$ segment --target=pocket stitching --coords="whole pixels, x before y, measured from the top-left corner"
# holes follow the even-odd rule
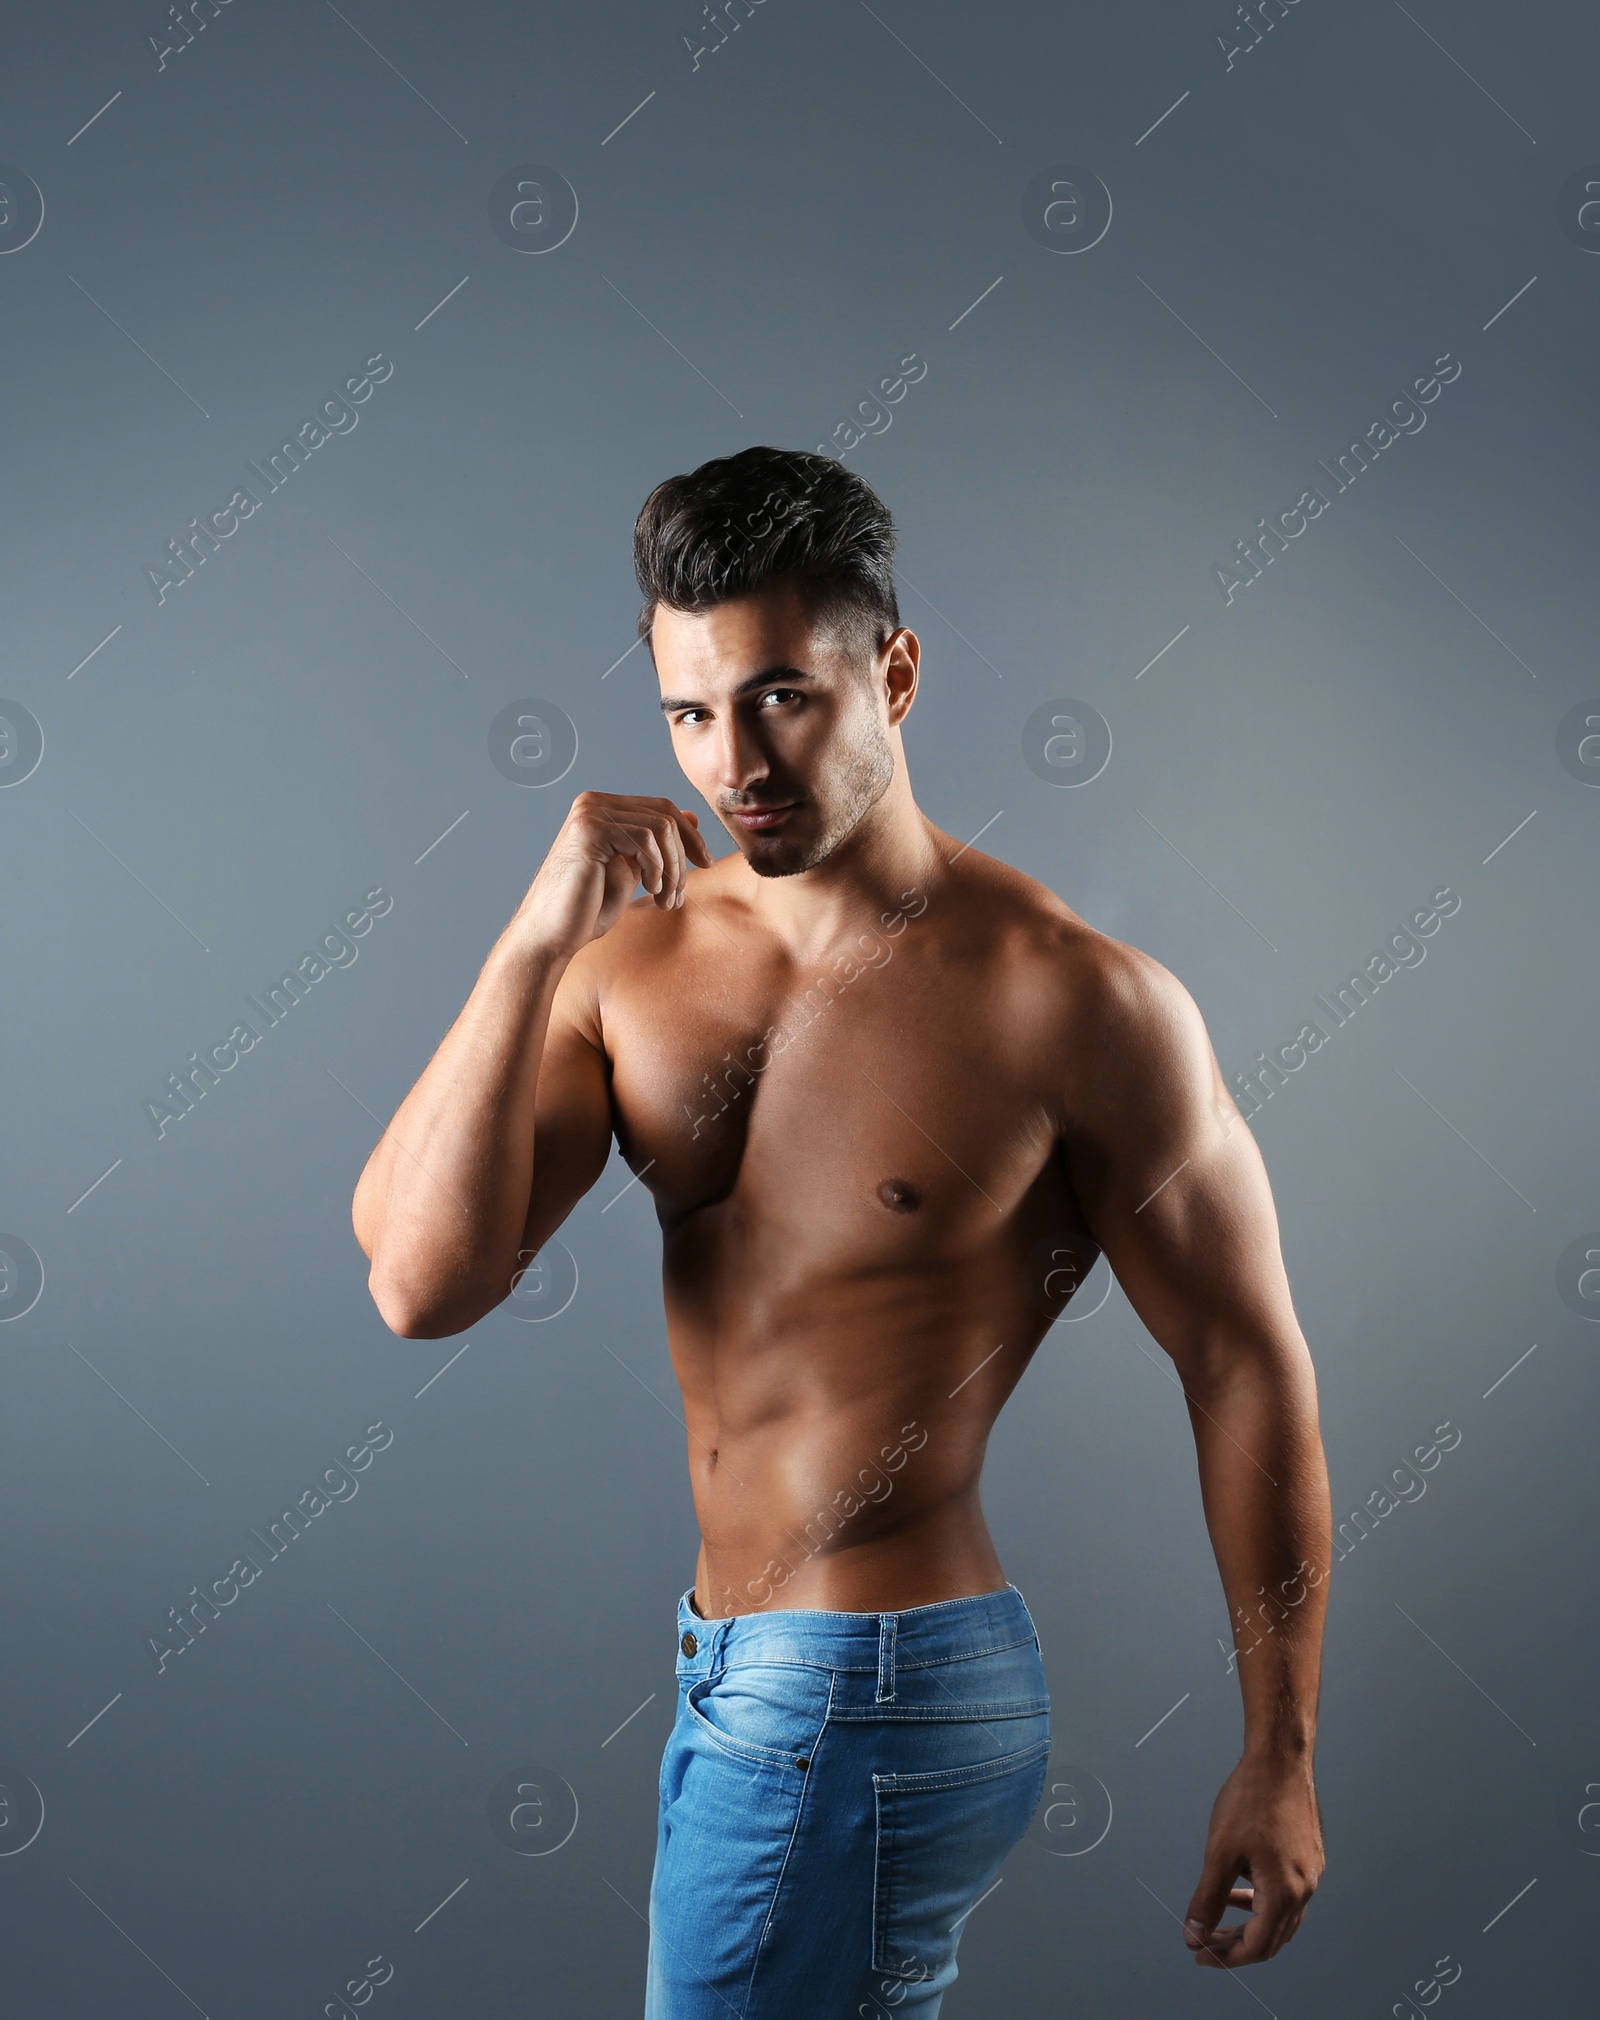
[[[861,1704],[836,1707],[831,1714],[835,1721],[886,1723],[923,1721],[946,1724],[1000,1722],[1008,1719],[1036,1717],[1051,1710],[1051,1700],[1047,1695],[1029,1700],[1002,1700],[991,1702],[946,1701],[912,1705]]]
[[[1013,1753],[960,1770],[945,1770],[924,1774],[872,1776],[877,1817],[874,1863],[872,1917],[872,1957],[874,1970],[895,1969],[884,1960],[890,1944],[894,1913],[893,1857],[895,1834],[893,1822],[884,1816],[883,1796],[901,1792],[922,1792],[942,1786],[967,1786],[1022,1771],[1047,1759],[1053,1742],[1048,1734],[1043,1739]],[[948,1778],[964,1774],[971,1776],[970,1782],[953,1781]]]
[[[912,1792],[935,1791],[942,1788],[976,1785],[1030,1765],[1033,1759],[1048,1752],[1052,1742],[1048,1736],[1012,1753],[959,1768],[902,1774],[872,1775],[875,1791],[886,1792],[905,1790]]]
[[[701,1683],[709,1684],[715,1680],[710,1676],[696,1679],[685,1694],[685,1702],[696,1729],[704,1733],[726,1752],[748,1764],[763,1766],[780,1765],[793,1769],[795,1755],[782,1750],[764,1748],[755,1743],[735,1740],[716,1727],[700,1709],[693,1696],[696,1686]]]

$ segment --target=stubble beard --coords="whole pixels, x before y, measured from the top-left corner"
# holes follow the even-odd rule
[[[757,834],[746,852],[746,861],[756,874],[769,879],[804,873],[824,863],[851,834],[887,791],[895,770],[889,740],[874,720],[864,738],[853,746],[836,779],[837,791],[820,833],[805,842],[776,836],[769,840]]]

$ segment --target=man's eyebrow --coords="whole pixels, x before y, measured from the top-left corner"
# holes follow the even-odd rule
[[[736,699],[750,692],[773,684],[777,681],[789,682],[814,680],[815,676],[806,670],[784,665],[779,665],[764,669],[741,682],[732,692],[732,697]],[[661,711],[669,713],[704,706],[702,702],[668,695],[660,700]]]

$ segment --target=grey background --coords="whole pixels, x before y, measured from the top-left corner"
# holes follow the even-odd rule
[[[1591,10],[1301,1],[1250,49],[1225,4],[1071,11],[768,0],[695,66],[689,1],[588,10],[234,1],[162,62],[162,10],[92,4],[10,22],[0,142],[13,219],[42,191],[43,228],[0,261],[7,581],[6,723],[43,726],[43,761],[0,794],[5,870],[3,1417],[7,1613],[0,1861],[17,2014],[320,2014],[379,1955],[396,1967],[358,2012],[638,2012],[659,1753],[672,1710],[673,1609],[696,1545],[660,1309],[654,1214],[618,1160],[562,1232],[578,1294],[543,1324],[500,1309],[457,1343],[396,1340],[369,1303],[348,1200],[372,1142],[447,1027],[578,787],[671,792],[678,781],[632,629],[631,522],[653,482],[754,441],[813,449],[912,351],[929,371],[848,456],[897,514],[904,616],[925,642],[925,686],[906,739],[922,805],[1173,968],[1200,1001],[1225,1072],[1243,1071],[1445,885],[1461,910],[1258,1115],[1342,1517],[1448,1420],[1462,1441],[1335,1574],[1318,1760],[1331,1864],[1300,1935],[1275,1962],[1230,1984],[1193,1968],[1177,1929],[1241,1724],[1181,1398],[1122,1295],[1052,1333],[992,1440],[985,1501],[1005,1565],[1039,1620],[1071,1813],[1049,1843],[1025,1842],[968,1926],[947,2013],[1386,2015],[1446,1955],[1464,1968],[1435,2004],[1456,2020],[1593,1996],[1585,1921],[1600,1875],[1591,1534],[1599,1308],[1557,1264],[1600,1220],[1594,1157],[1595,770],[1557,727],[1595,697],[1593,433],[1600,239],[1557,192],[1600,153]],[[163,548],[379,351],[395,368],[337,436],[161,604],[144,578]],[[1211,571],[1447,351],[1463,371],[1405,436],[1230,605]],[[143,1104],[377,885],[394,908],[182,1121],[158,1136]],[[151,1637],[377,1420],[395,1432],[359,1482],[162,1670]],[[490,229],[490,188],[527,162],[558,169],[581,205],[567,242],[533,257]],[[580,736],[567,778],[529,790],[489,762],[489,723],[528,697],[558,705]],[[1073,255],[1030,233],[1023,192],[1060,162],[1101,177],[1115,211],[1100,243]],[[1098,709],[1114,738],[1098,779],[1063,790],[1025,761],[1023,724],[1064,699]],[[547,1843],[579,1819],[557,1853],[518,1857],[489,1828],[489,1792],[518,1768],[543,1771]]]

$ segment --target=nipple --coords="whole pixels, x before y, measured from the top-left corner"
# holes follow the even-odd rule
[[[878,1196],[886,1206],[897,1212],[907,1213],[916,1211],[922,1202],[917,1190],[910,1182],[900,1178],[892,1178],[884,1181],[878,1190]]]

